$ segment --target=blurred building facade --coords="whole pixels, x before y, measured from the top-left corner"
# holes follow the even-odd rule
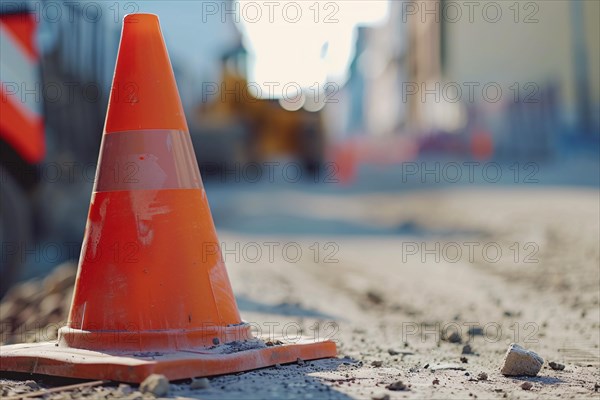
[[[387,23],[381,27],[367,28],[361,33],[361,47],[357,51],[359,63],[349,84],[351,96],[364,95],[362,119],[353,123],[353,127],[367,135],[384,136],[400,133],[422,138],[435,134],[450,134],[468,152],[482,134],[493,142],[495,155],[538,157],[551,157],[564,138],[590,137],[598,139],[600,122],[600,3],[596,1],[506,2],[477,3],[433,0],[429,1],[392,1]]]

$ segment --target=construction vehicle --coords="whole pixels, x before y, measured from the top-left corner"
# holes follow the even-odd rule
[[[222,81],[216,94],[206,97],[207,101],[201,103],[189,122],[192,138],[200,164],[220,165],[227,169],[227,163],[262,163],[278,159],[292,160],[300,163],[307,172],[315,172],[323,162],[325,150],[325,133],[321,111],[311,112],[302,108],[295,111],[289,111],[283,108],[277,99],[257,98],[248,87],[246,75],[246,52],[240,47],[222,56]]]

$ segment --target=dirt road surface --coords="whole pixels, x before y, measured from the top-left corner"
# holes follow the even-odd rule
[[[229,231],[219,231],[226,263],[243,318],[266,336],[273,330],[293,338],[299,333],[337,340],[340,358],[285,365],[239,374],[210,378],[210,388],[192,389],[188,381],[171,383],[168,396],[209,399],[326,399],[417,398],[458,399],[599,398],[600,373],[600,199],[598,190],[553,188],[492,190],[475,188],[467,190],[422,191],[417,193],[356,195],[346,197],[321,194],[285,193],[267,202],[255,200],[266,214],[286,213],[300,219],[327,219],[332,225],[353,223],[364,228],[365,234],[242,234]],[[505,377],[499,373],[503,356],[512,341],[538,353],[546,361],[537,377]],[[47,398],[111,398],[130,391],[114,384],[54,395]],[[4,395],[34,391],[19,380],[1,380]],[[548,364],[552,361],[566,365],[564,370],[553,370]],[[253,193],[239,198],[240,203],[253,201]],[[529,391],[521,387],[525,381],[534,384]],[[52,380],[35,378],[42,387]],[[130,398],[141,397],[134,386]],[[396,381],[396,390],[385,388]],[[253,218],[261,218],[255,207]]]

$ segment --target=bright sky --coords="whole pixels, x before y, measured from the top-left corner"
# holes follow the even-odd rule
[[[357,26],[371,25],[384,22],[388,15],[389,0],[345,1],[290,1],[254,2],[236,0],[235,4],[241,16],[238,26],[244,34],[244,44],[250,55],[249,81],[262,86],[264,98],[270,93],[277,97],[293,96],[294,88],[300,87],[310,91],[323,90],[327,82],[334,82],[341,87],[348,78],[348,69],[355,51],[356,33]],[[269,82],[276,82],[280,84],[278,88]]]

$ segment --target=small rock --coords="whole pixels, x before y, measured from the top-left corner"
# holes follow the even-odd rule
[[[371,363],[372,366],[378,368],[382,366],[383,362],[380,360],[376,360]]]
[[[143,393],[149,393],[157,397],[161,397],[167,394],[169,389],[169,382],[165,376],[157,374],[152,374],[145,379],[140,385],[140,391]]]
[[[300,365],[305,365],[305,361],[302,359],[301,358],[297,358],[297,364]]]
[[[531,389],[533,386],[534,385],[530,382],[524,382],[524,383],[520,385],[523,390],[527,390],[527,391]]]
[[[565,369],[565,365],[560,363],[554,362],[553,361],[549,363],[549,366],[554,370],[561,370],[561,371]]]
[[[484,331],[482,327],[478,326],[471,326],[468,331],[468,333],[470,337],[475,336],[482,336],[484,335]]]
[[[193,379],[190,385],[190,389],[206,389],[210,388],[210,383],[209,379],[205,378],[200,378],[198,379]]]
[[[594,391],[596,392],[600,391],[600,385],[599,383],[595,383],[594,387]]]
[[[33,380],[26,380],[26,381],[22,383],[26,386],[27,386],[32,389],[38,389],[39,387],[37,383]]]
[[[467,358],[463,356],[464,357],[460,357],[460,361],[463,363],[468,363],[468,359]]]
[[[216,337],[212,339],[212,343],[215,345],[219,345],[220,343],[220,339]]]
[[[406,391],[410,390],[408,386],[401,381],[397,381],[392,383],[391,384],[386,386],[386,389],[393,391]]]
[[[479,381],[485,381],[489,378],[488,377],[487,373],[483,372],[482,372],[480,373],[479,373],[477,377]]]
[[[461,343],[462,341],[461,335],[456,331],[454,331],[448,336],[446,336],[442,339],[446,341],[447,341],[451,343]]]
[[[467,344],[463,346],[462,350],[462,354],[464,355],[468,355],[473,354],[473,352],[472,348],[470,344]]]
[[[394,349],[388,349],[388,354],[392,356],[397,355],[401,354],[400,353],[400,352]]]
[[[372,400],[390,400],[390,398],[389,394],[385,393],[386,392],[382,392],[377,394],[376,394],[371,397]]]
[[[501,369],[501,373],[506,376],[536,376],[542,367],[544,360],[538,355],[535,352],[527,350],[513,342],[509,347],[504,359],[502,368]]]
[[[436,378],[432,381],[432,385],[439,385],[440,382],[438,378]]]
[[[119,384],[117,391],[118,397],[123,397],[128,395],[132,393],[133,391],[132,387],[130,385],[126,384]]]
[[[366,293],[367,299],[372,303],[376,305],[382,304],[384,301],[382,294],[376,291],[371,290]]]

